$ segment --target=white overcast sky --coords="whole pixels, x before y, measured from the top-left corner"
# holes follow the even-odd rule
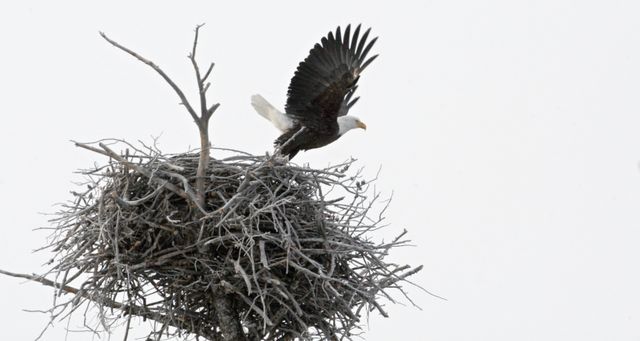
[[[150,69],[107,44],[97,35],[100,30],[156,62],[192,95],[195,85],[187,56],[195,24],[206,23],[201,33],[200,62],[216,61],[211,98],[222,103],[212,122],[212,144],[260,153],[270,150],[277,131],[251,109],[249,96],[258,92],[282,109],[287,86],[295,68],[315,42],[339,24],[364,23],[380,38],[374,50],[381,55],[362,75],[355,114],[368,124],[368,131],[354,131],[326,148],[299,154],[295,161],[319,167],[355,156],[371,175],[382,166],[378,189],[395,195],[388,217],[391,227],[382,233],[389,238],[406,227],[415,247],[396,251],[392,260],[425,267],[413,280],[448,301],[408,288],[421,310],[409,306],[387,305],[391,317],[387,319],[372,314],[364,336],[365,340],[640,340],[640,3],[636,1],[433,1],[227,1],[216,4],[212,1],[3,1],[0,5],[0,211],[1,215],[0,268],[18,272],[40,272],[49,255],[31,251],[44,244],[45,233],[31,230],[47,223],[41,212],[53,212],[53,204],[68,199],[76,169],[105,161],[98,156],[73,147],[69,140],[87,141],[110,137],[149,141],[156,135],[164,152],[179,152],[198,144],[195,128],[170,88]],[[2,340],[32,341],[47,322],[47,316],[22,309],[48,309],[52,295],[49,288],[0,276]],[[42,340],[89,340],[89,334],[66,333],[64,323],[55,323]],[[80,321],[74,320],[69,327],[76,330]],[[120,341],[120,331],[110,339]]]

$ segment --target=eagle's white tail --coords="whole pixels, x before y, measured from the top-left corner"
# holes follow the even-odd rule
[[[251,97],[251,103],[255,110],[262,116],[273,123],[282,133],[289,129],[293,126],[293,122],[283,113],[278,110],[267,101],[260,95],[256,94]]]

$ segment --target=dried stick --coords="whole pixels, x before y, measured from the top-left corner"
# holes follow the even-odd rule
[[[33,275],[10,272],[0,269],[0,274],[12,277],[25,279],[31,281],[40,283],[46,286],[52,287],[66,293],[73,294],[97,303],[103,306],[124,311],[125,313],[160,322],[161,323],[167,323],[174,328],[187,329],[193,324],[189,320],[188,316],[183,317],[188,320],[170,320],[162,314],[156,313],[139,306],[124,304],[107,298],[95,297],[83,290],[59,283],[50,280],[38,275]],[[214,340],[216,335],[210,335],[205,331],[200,331],[202,335]]]
[[[125,52],[131,55],[140,61],[154,69],[172,88],[174,90],[181,100],[181,104],[185,106],[191,116],[198,125],[199,118],[193,108],[190,104],[183,92],[175,83],[161,68],[151,61],[143,57],[137,53],[109,38],[104,32],[100,32],[100,35],[108,42],[112,45]]]

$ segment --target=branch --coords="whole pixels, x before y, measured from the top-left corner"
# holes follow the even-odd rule
[[[49,286],[58,289],[60,289],[65,292],[69,293],[76,294],[80,293],[80,290],[76,288],[60,284],[52,281],[40,276],[33,274],[33,275],[14,273],[0,269],[0,274],[12,277],[21,278],[40,283],[46,286]]]
[[[197,121],[200,137],[200,155],[198,167],[196,174],[196,190],[198,203],[203,207],[205,206],[205,184],[206,170],[209,162],[210,146],[210,142],[208,132],[208,125],[211,115],[207,109],[206,92],[204,82],[201,77],[199,67],[195,59],[197,48],[199,30],[204,24],[196,25],[192,51],[189,55],[189,57],[195,72],[199,92],[200,106],[200,116]],[[209,72],[207,71],[207,77]]]
[[[212,71],[215,64],[215,63],[212,62],[209,67],[205,74],[202,78],[202,80],[204,83],[209,76],[211,72]]]
[[[193,108],[188,101],[186,97],[182,91],[164,71],[160,69],[161,68],[151,61],[143,57],[137,53],[121,45],[115,41],[109,38],[104,32],[100,32],[100,35],[108,42],[112,45],[125,52],[131,55],[140,61],[146,64],[155,70],[173,89],[179,97],[182,103],[188,111],[191,116],[197,124],[199,124],[199,120],[197,115]]]
[[[40,283],[44,285],[58,289],[64,292],[80,296],[93,302],[101,306],[122,310],[126,313],[153,320],[163,324],[168,324],[173,327],[185,330],[189,330],[193,333],[202,335],[212,340],[217,339],[217,336],[206,330],[191,330],[190,327],[194,325],[188,316],[181,316],[186,320],[174,319],[168,319],[165,315],[149,311],[143,307],[125,304],[109,299],[100,297],[96,298],[86,291],[49,280],[41,276],[16,273],[11,272],[0,269],[0,274],[17,278],[21,278]]]
[[[202,125],[204,120],[203,119],[206,115],[206,110],[207,106],[206,102],[206,98],[204,90],[204,85],[200,73],[199,67],[195,59],[196,55],[199,32],[199,29],[205,24],[201,24],[196,26],[194,40],[193,44],[192,51],[189,55],[189,58],[191,62],[195,72],[199,93],[201,112],[200,120],[199,121],[199,125]]]
[[[215,64],[212,62],[203,76],[201,76],[200,69],[197,63],[196,58],[197,47],[199,34],[199,30],[204,24],[196,25],[194,40],[192,48],[192,52],[188,56],[191,62],[195,72],[199,93],[201,109],[200,125],[207,125],[210,117],[220,104],[215,104],[208,108],[206,98],[206,92],[209,87],[210,83],[205,84],[206,80],[210,75]]]
[[[216,103],[209,108],[206,113],[206,117],[208,120],[217,109],[220,105],[219,103]]]

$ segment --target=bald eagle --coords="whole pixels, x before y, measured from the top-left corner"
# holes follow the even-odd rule
[[[299,151],[322,147],[336,140],[348,131],[355,128],[366,129],[366,125],[356,117],[346,114],[360,97],[353,98],[361,72],[379,55],[366,58],[378,37],[366,43],[371,29],[369,27],[360,38],[361,25],[358,25],[352,35],[350,24],[342,33],[340,27],[336,28],[335,35],[332,31],[311,49],[307,58],[299,64],[288,89],[285,113],[280,112],[260,95],[252,95],[252,105],[259,114],[273,123],[283,133],[275,141],[275,146],[280,149],[280,154],[293,158]]]

